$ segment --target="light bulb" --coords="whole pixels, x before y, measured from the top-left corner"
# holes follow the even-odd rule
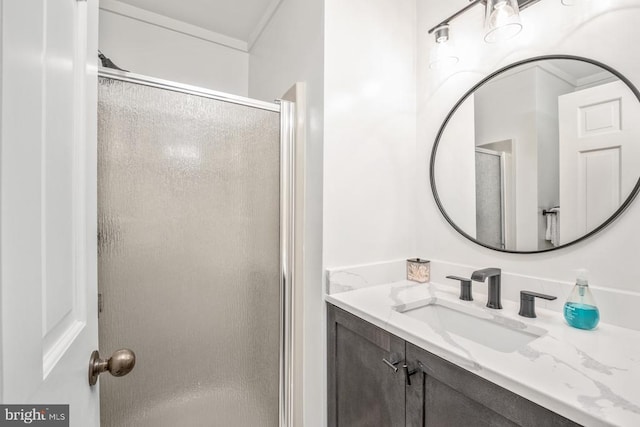
[[[459,60],[456,54],[455,46],[449,38],[449,27],[445,24],[435,30],[435,37],[436,43],[431,52],[429,66],[432,69],[443,69],[455,65]]]
[[[456,64],[459,60],[455,53],[455,50],[451,44],[451,42],[444,42],[438,43],[434,47],[431,53],[429,67],[432,69],[442,69],[447,68]]]
[[[518,6],[516,0],[489,0],[487,4],[485,24],[485,41],[489,43],[493,43],[511,38],[518,34],[522,29],[522,25],[520,20]]]

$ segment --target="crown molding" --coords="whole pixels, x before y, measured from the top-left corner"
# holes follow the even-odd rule
[[[159,14],[127,4],[117,0],[100,0],[99,9],[123,16],[183,34],[244,52],[249,52],[249,44],[245,41],[234,38],[218,33]],[[264,28],[282,0],[274,0],[275,6],[272,11],[273,3],[268,7],[269,16],[265,13],[259,24],[263,26],[257,33],[258,37]]]
[[[250,51],[258,40],[265,29],[275,14],[279,7],[283,2],[283,0],[272,0],[266,9],[264,13],[249,36],[248,43],[248,51]]]

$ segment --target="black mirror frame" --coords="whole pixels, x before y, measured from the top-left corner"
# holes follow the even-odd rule
[[[506,71],[522,65],[543,60],[565,59],[586,62],[599,67],[613,74],[628,86],[640,103],[640,91],[624,76],[616,70],[598,61],[583,57],[570,55],[542,55],[513,63],[501,68],[487,76],[465,93],[449,112],[441,126],[436,137],[431,153],[430,164],[430,182],[433,195],[438,208],[445,219],[457,232],[472,242],[489,249],[504,253],[521,254],[531,254],[548,252],[566,248],[577,243],[585,240],[601,231],[613,222],[629,207],[640,191],[640,177],[631,193],[622,204],[609,218],[596,228],[577,239],[562,245],[552,248],[528,251],[516,251],[493,247],[479,241],[459,228],[447,214],[438,195],[435,180],[435,161],[438,147],[443,133],[452,117],[464,101],[479,88],[498,75]]]

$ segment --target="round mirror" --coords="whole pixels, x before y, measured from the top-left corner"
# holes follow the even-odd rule
[[[431,185],[437,205],[449,223],[461,234],[480,245],[500,251],[526,253],[548,251],[575,243],[599,231],[614,220],[631,203],[640,186],[640,93],[624,76],[606,65],[584,58],[560,55],[534,58],[510,65],[492,74],[467,92],[451,111],[440,128],[431,156]]]

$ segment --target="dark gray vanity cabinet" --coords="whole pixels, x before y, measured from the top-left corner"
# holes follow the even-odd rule
[[[576,426],[580,425],[399,338],[328,303],[328,425],[332,427],[375,426],[386,427],[419,426],[450,427],[487,426]],[[396,362],[397,372],[382,360]],[[407,382],[407,373],[411,374]]]
[[[406,388],[406,426],[529,426],[533,427],[578,426],[580,425],[451,363],[412,344],[407,342],[405,355],[409,365],[416,370],[416,374],[411,376],[411,385]]]
[[[405,386],[404,377],[401,373],[401,364],[404,359],[405,341],[361,319],[331,305],[328,305],[328,394],[329,398],[328,407],[329,426],[357,427],[390,426],[402,426],[405,422]],[[392,362],[400,362],[394,366]],[[390,362],[391,366],[382,360]]]

